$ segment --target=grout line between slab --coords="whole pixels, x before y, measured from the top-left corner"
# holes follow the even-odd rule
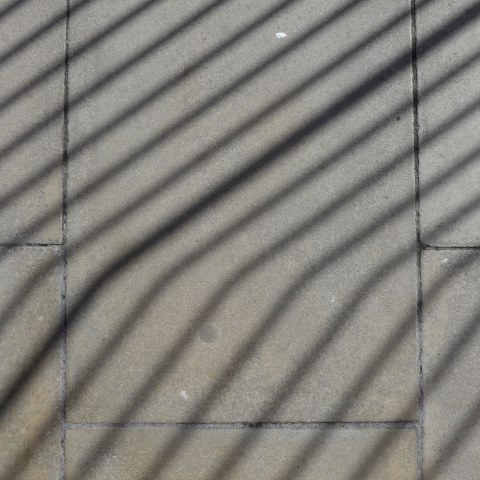
[[[62,330],[60,354],[61,369],[60,392],[61,397],[60,412],[61,429],[60,450],[60,479],[64,480],[66,476],[65,457],[66,411],[67,398],[66,375],[66,346],[67,312],[66,300],[67,288],[67,248],[66,244],[67,234],[67,190],[68,168],[69,114],[69,37],[70,15],[70,0],[65,0],[65,58],[64,81],[64,108],[62,136],[63,145],[62,166],[62,277],[61,300],[61,326]]]
[[[49,248],[56,247],[54,248],[62,247],[63,243],[24,243],[20,244],[12,243],[0,243],[0,248],[4,249],[25,248]]]
[[[425,245],[424,244],[423,249],[427,251],[438,251],[459,250],[480,250],[480,246],[473,245],[469,246],[437,246]]]
[[[420,197],[419,155],[420,151],[419,136],[419,124],[418,107],[419,103],[418,82],[417,31],[416,0],[411,0],[411,30],[412,52],[412,113],[414,168],[415,190],[415,205],[414,210],[415,214],[416,254],[416,284],[417,294],[416,317],[417,356],[418,372],[418,421],[416,422],[417,440],[417,476],[418,480],[423,480],[424,476],[424,435],[425,431],[424,424],[424,382],[423,359],[423,301],[422,268],[422,258],[423,246],[421,240]]]
[[[60,476],[61,480],[64,480],[65,476],[65,442],[66,420],[66,260],[66,250],[64,245],[62,251],[62,263],[61,306],[61,316],[60,318],[62,333],[60,341],[61,342],[60,351],[60,417],[61,427],[60,450]]]
[[[93,429],[158,429],[163,430],[196,429],[201,430],[250,429],[291,429],[295,430],[332,428],[355,429],[416,429],[417,425],[416,422],[396,421],[367,421],[363,422],[360,421],[356,422],[213,422],[203,423],[195,422],[189,423],[135,422],[113,423],[106,422],[88,423],[65,423],[66,430]]]

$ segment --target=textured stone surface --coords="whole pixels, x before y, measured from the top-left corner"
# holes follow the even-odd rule
[[[351,430],[267,429],[263,430],[187,430],[182,432],[163,430],[75,430],[67,432],[67,480],[85,478],[85,472],[91,480],[105,480],[113,478],[120,480],[160,479],[164,480],[183,479],[236,479],[240,480],[293,478],[293,471],[300,478],[308,480],[333,478],[343,480],[360,477],[366,480],[413,480],[416,476],[416,438],[414,430]],[[115,434],[115,443],[103,447],[98,445],[104,435]],[[84,470],[83,462],[87,454],[90,470]],[[307,450],[312,453],[307,460],[301,458]],[[98,455],[91,454],[92,448]]]
[[[477,134],[480,117],[480,86],[478,79],[480,72],[480,59],[478,52],[480,41],[480,15],[477,1],[470,0],[439,0],[419,9],[417,19],[417,29],[419,46],[434,31],[463,12],[469,10],[457,24],[457,30],[448,39],[426,53],[420,49],[418,63],[419,97],[421,210],[423,241],[432,245],[480,245],[480,213],[478,191],[480,172],[480,153]],[[429,96],[425,94],[435,82],[450,72],[456,72]],[[430,192],[432,185],[437,186]]]
[[[376,420],[415,419],[416,411],[406,410],[407,399],[415,397],[417,379],[414,323],[415,277],[411,111],[410,8],[408,0],[364,1],[332,21],[326,21],[344,3],[303,0],[280,9],[278,0],[223,2],[185,27],[186,20],[207,6],[207,1],[190,1],[180,10],[174,2],[161,2],[133,17],[132,11],[139,2],[128,1],[113,10],[110,1],[99,0],[71,16],[69,214],[69,266],[68,285],[71,328],[68,339],[69,421],[243,421]],[[133,19],[77,59],[73,53],[88,38],[125,15]],[[75,304],[89,287],[93,293],[81,305],[79,317]],[[277,102],[280,106],[258,120],[254,117]],[[376,129],[354,145],[347,145],[376,125]],[[98,89],[98,82],[108,74],[114,79]],[[96,88],[77,105],[74,99]],[[370,36],[367,47],[358,48]]]
[[[424,355],[425,377],[425,480],[445,480],[455,478],[476,478],[480,469],[480,461],[478,453],[480,446],[479,414],[480,410],[480,378],[478,374],[478,361],[480,354],[480,335],[479,326],[480,252],[462,252],[442,251],[438,252],[426,252],[423,263],[425,300],[424,305]]]
[[[60,243],[61,237],[62,175],[61,177],[65,38],[65,0],[39,0],[21,2],[0,18],[0,120],[1,127],[0,148],[0,243],[49,242]],[[0,11],[13,2],[0,0]],[[41,34],[34,34],[41,29]]]
[[[69,75],[65,74],[66,0],[0,0],[0,479],[47,480],[65,477],[69,480],[232,479],[321,479],[428,480],[475,479],[480,468],[479,292],[480,251],[474,249],[423,251],[423,360],[425,388],[424,439],[416,439],[419,370],[415,323],[417,284],[412,105],[411,1],[407,0],[189,0],[179,2],[167,0],[70,0]],[[418,51],[421,237],[428,245],[480,246],[478,145],[480,8],[474,0],[428,0],[415,2]],[[59,269],[63,249],[48,244],[62,242],[62,133],[64,79],[69,87],[67,235],[68,269]],[[66,346],[50,340],[61,324],[61,292],[67,295],[69,329]],[[67,423],[60,413],[67,388]],[[25,379],[21,372],[33,360],[35,367]],[[50,347],[39,362],[34,355],[45,345]],[[45,246],[11,246],[28,242]]]
[[[42,347],[57,330],[60,324],[59,306],[60,300],[60,273],[56,267],[60,256],[51,250],[24,248],[6,250],[0,248],[0,393],[2,400],[0,411],[0,478],[35,480],[47,480],[58,478],[60,470],[60,435],[58,406],[60,398],[60,369],[59,346],[56,342],[52,344],[48,354],[37,365],[33,373],[24,379],[21,374],[24,366],[29,364],[35,352]],[[12,385],[20,380],[21,387],[6,405],[3,400]],[[41,280],[33,280],[35,272],[47,266],[53,266]],[[21,299],[11,305],[15,298]]]

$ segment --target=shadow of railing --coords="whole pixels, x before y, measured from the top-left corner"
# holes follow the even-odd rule
[[[194,422],[207,413],[215,397],[221,394],[222,386],[228,385],[230,380],[237,374],[243,363],[253,356],[258,345],[262,343],[288,307],[292,300],[306,283],[347,252],[402,211],[412,207],[412,199],[410,198],[401,205],[397,206],[387,214],[324,258],[298,279],[283,295],[281,301],[274,306],[247,343],[236,355],[220,379],[215,382],[215,386],[203,400],[186,423]],[[313,349],[307,353],[295,368],[287,377],[293,380],[276,397],[275,402],[259,415],[259,419],[269,417],[289,395],[295,392],[295,386],[308,371],[312,363],[319,360],[335,336],[339,335],[365,296],[389,274],[405,262],[410,257],[415,256],[416,240],[411,245],[377,269],[335,318],[334,325],[328,336],[320,338]],[[395,350],[409,331],[415,328],[412,311],[406,321],[402,321],[398,328],[369,367],[352,390],[352,399],[359,394],[373,377],[378,369]],[[226,297],[248,271],[257,268],[275,252],[273,248],[262,256],[258,256],[214,294],[207,306],[203,308],[193,323],[198,328],[200,323],[207,322],[212,312]],[[165,359],[153,369],[154,373],[145,383],[135,400],[129,402],[129,408],[119,416],[118,422],[121,423],[132,417],[141,404],[147,400],[152,387],[160,382],[172,364],[177,360],[178,352],[170,351],[165,354]],[[158,474],[172,458],[182,442],[188,440],[189,430],[181,430],[171,443],[171,450],[167,447],[156,463],[140,478],[145,479],[152,478],[153,473]],[[77,479],[87,474],[94,465],[94,458],[100,458],[106,447],[112,443],[119,432],[113,430],[106,433],[104,438],[85,455],[85,463],[79,470]],[[447,219],[450,225],[458,221],[471,211],[480,208],[480,195],[462,209]],[[405,414],[410,415],[419,400],[415,398],[407,407]],[[248,442],[233,447],[232,452],[239,451],[245,453]],[[227,473],[224,466],[219,473],[208,478],[223,479]],[[343,407],[332,415],[330,421],[336,421],[344,412]],[[244,434],[250,439],[261,433],[255,429]],[[440,291],[441,281],[433,290],[432,295]],[[422,195],[430,193],[432,186],[428,185]],[[477,157],[480,149],[476,149],[469,158]],[[344,399],[340,404],[348,406],[351,402]],[[230,457],[226,462],[233,467],[234,463]],[[440,179],[436,185],[440,185],[448,176]],[[389,443],[385,440],[382,448],[386,448]],[[155,298],[151,291],[149,299]],[[186,338],[191,339],[193,335],[189,334]],[[442,282],[446,282],[450,279],[446,278]]]
[[[22,4],[27,0],[13,0],[13,1],[7,4],[3,7],[1,8],[0,13],[0,19],[1,19],[17,9]]]
[[[297,144],[340,113],[346,110],[380,85],[384,79],[393,76],[398,69],[410,67],[411,52],[408,52],[393,64],[376,74],[367,82],[356,89],[339,102],[328,109],[307,126],[294,133],[290,138],[273,148],[270,152],[259,159],[255,159],[250,166],[239,174],[232,177],[211,194],[203,198],[145,241],[140,243],[128,256],[115,263],[95,280],[82,297],[73,307],[69,316],[69,323],[73,323],[89,299],[94,297],[98,289],[107,282],[117,273],[154,246],[156,246],[180,227],[207,209],[210,205],[219,201],[241,184],[247,181],[258,173],[286,151],[292,148],[293,144]],[[283,311],[308,279],[318,274],[325,265],[333,261],[363,240],[368,233],[379,229],[381,225],[400,212],[413,206],[412,198],[410,197],[387,214],[391,217],[378,220],[343,245],[329,257],[321,260],[318,266],[314,267],[294,283],[280,303],[274,307],[259,331],[254,336],[250,344],[237,358],[237,363],[226,370],[226,376],[235,375],[236,370],[240,364],[240,360],[247,358],[256,344],[260,343]],[[271,247],[264,252],[243,268],[214,295],[199,318],[198,323],[208,317],[209,312],[215,308],[216,303],[227,295],[243,276],[273,255],[296,236],[301,235],[319,221],[323,220],[340,205],[354,198],[356,194],[380,177],[396,167],[393,161],[389,166],[361,185],[316,214],[297,230],[289,234],[283,241]],[[448,36],[475,18],[478,13],[478,8],[474,8],[452,22],[446,28],[442,29],[430,38],[427,47],[432,47],[445,41]],[[340,323],[347,320],[350,313],[355,310],[355,303],[365,296],[372,286],[397,265],[405,259],[405,255],[412,255],[416,243],[408,253],[402,252],[398,257],[387,264],[383,265],[372,281],[372,285],[363,287],[358,299],[354,299],[349,305]],[[17,385],[12,388],[7,396],[2,399],[2,409],[15,397],[25,379],[33,372],[38,361],[58,340],[60,332],[38,354],[34,355],[34,361],[22,374]],[[455,174],[456,170],[467,163],[472,162],[478,153],[476,148],[471,154],[461,159],[454,169],[449,170],[446,175],[425,188],[425,194],[434,189],[438,183]],[[301,178],[287,187],[279,196],[275,196],[258,211],[257,215],[276,203],[294,188],[301,187],[308,178]],[[151,467],[144,478],[148,478],[160,469],[174,453],[179,445],[178,440],[173,448],[161,457],[159,462]],[[88,465],[84,465],[80,470],[78,478],[83,478],[94,464],[94,460],[102,449],[96,445],[87,460]],[[166,281],[178,274],[179,269],[186,268],[198,255],[198,251],[185,260],[160,282],[160,286],[164,286]],[[368,379],[373,375],[383,357],[379,355],[380,361],[376,361],[360,380],[357,394],[368,382]],[[137,314],[147,307],[148,302],[158,294],[159,284],[144,297],[136,308]],[[222,478],[235,463],[235,459],[230,457],[220,467],[213,478]],[[151,384],[139,392],[138,401],[131,404],[134,409],[139,403],[144,401],[152,385]],[[398,337],[392,337],[393,345],[388,343],[384,352],[384,356],[395,348],[403,334],[399,332]],[[308,364],[317,360],[317,352],[307,354],[301,372],[303,372]],[[211,392],[201,404],[207,408],[214,395],[219,393],[218,389]],[[241,228],[245,221],[249,221],[248,217],[243,221],[227,230],[227,236]],[[471,113],[479,106],[475,104],[466,109],[458,118]],[[328,347],[328,339],[320,339],[321,350]],[[102,447],[114,440],[114,436],[110,436],[102,443]],[[178,354],[169,353],[168,362],[173,362]],[[477,208],[480,201],[477,197],[469,208]],[[283,393],[283,397],[288,395],[292,392],[290,384]],[[121,416],[120,420],[129,418],[133,409]],[[458,213],[451,221],[455,221],[469,209]],[[271,409],[282,402],[282,395],[280,395]],[[215,239],[208,248],[214,247],[222,240]],[[316,173],[322,172],[325,165],[315,167]],[[246,437],[254,435],[258,430],[247,431]],[[14,304],[20,303],[16,299],[10,308],[16,308]],[[334,158],[338,160],[343,153],[338,153]],[[89,375],[95,373],[95,366],[90,370]],[[188,436],[188,432],[182,431],[179,435]],[[159,381],[158,371],[153,381]],[[406,152],[398,160],[405,160]],[[242,448],[251,443],[246,441]],[[351,149],[355,145],[351,145],[345,148]],[[160,378],[162,373],[162,366],[160,366]],[[291,378],[297,378],[293,375],[299,372],[294,372]],[[345,153],[344,148],[340,151]],[[228,382],[224,380],[221,384]],[[208,250],[204,249],[203,254]],[[294,478],[288,476],[284,478]],[[437,135],[441,134],[442,129]]]
[[[331,118],[339,115],[343,109],[348,108],[349,105],[358,102],[363,93],[373,90],[379,86],[381,81],[392,72],[388,70],[402,69],[409,65],[410,59],[410,52],[403,54],[401,59],[397,60],[394,65],[389,65],[373,78],[365,83],[361,89],[355,89],[349,96],[349,98],[341,101],[341,105],[334,104],[329,111],[323,114],[304,129],[295,133],[287,140],[264,156],[273,159],[280,152],[284,151],[288,148],[292,148],[293,144],[297,143],[320,127],[318,125],[331,120]],[[431,48],[438,42],[444,41],[449,32],[453,33],[457,27],[460,27],[463,23],[468,24],[476,18],[474,13],[478,14],[474,8],[468,10],[457,18],[454,22],[449,23],[447,27],[437,32],[423,44],[425,49]],[[252,168],[265,168],[261,165],[267,163],[261,159],[255,162],[250,171],[244,173],[241,175],[253,175]],[[224,186],[221,189],[226,192],[229,189]]]
[[[300,46],[313,36],[317,34],[351,10],[356,5],[362,0],[354,0],[319,23],[279,52],[246,73],[215,95],[203,103],[200,107],[172,125],[161,134],[157,134],[145,145],[119,162],[117,166],[109,170],[82,192],[80,198],[90,193],[112,177],[126,168],[140,156],[145,154],[157,145],[202,114],[232,93],[240,86],[244,84]],[[275,8],[218,47],[213,49],[201,58],[196,60],[180,72],[154,89],[151,93],[129,107],[123,112],[103,126],[91,136],[68,149],[70,162],[88,146],[159,97],[169,93],[171,89],[206,63],[212,60],[228,48],[260,26],[281,8]],[[70,108],[86,100],[87,97],[107,85],[155,50],[149,46],[138,55],[123,63],[69,102]],[[383,33],[408,18],[409,12],[408,11],[396,18],[390,24],[371,35],[363,42],[349,51],[343,56],[325,67],[313,78],[307,80],[299,89],[305,88],[324,77],[330,70],[339,66],[363,48],[373,42]],[[58,167],[59,158],[54,158],[45,169],[16,187],[10,192],[0,198],[0,207],[4,207],[21,192],[43,179]],[[58,109],[45,120],[39,122],[37,126],[10,143],[0,153],[4,154],[15,148],[39,129],[43,128],[63,113],[63,109]],[[155,44],[157,49],[177,35],[177,29],[174,34],[162,36]],[[180,170],[167,183],[178,179],[184,172]],[[283,9],[292,0],[280,4]],[[197,163],[193,161],[185,174]],[[75,59],[76,54],[72,51],[71,60]],[[188,25],[194,22],[189,20]],[[184,31],[182,27],[178,32]]]

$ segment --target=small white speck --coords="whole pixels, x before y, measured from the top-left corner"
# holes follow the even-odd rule
[[[334,303],[335,301],[335,296],[332,296],[331,299],[331,303]]]
[[[39,321],[43,321],[44,319],[45,318],[41,315],[39,316],[38,316],[37,320]]]
[[[450,260],[448,258],[444,258],[442,261],[442,263],[446,263]]]
[[[117,457],[117,455],[113,453],[104,453],[103,455],[104,459],[108,460],[112,459],[116,459]]]
[[[185,400],[189,399],[188,398],[188,395],[186,391],[184,390],[182,390],[180,394],[181,397]]]
[[[276,36],[277,39],[281,39],[287,37],[287,34],[284,32],[277,32],[275,36]]]

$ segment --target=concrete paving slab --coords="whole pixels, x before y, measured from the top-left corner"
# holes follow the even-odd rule
[[[476,17],[474,7],[478,5],[477,1],[449,0],[439,0],[418,9],[417,22],[417,33],[419,46],[431,32],[450,21],[463,11],[467,11],[463,18],[466,24],[427,54],[420,49],[418,54],[419,115],[420,135],[420,181],[422,236],[424,242],[431,245],[454,245],[469,246],[480,245],[480,209],[477,202],[465,208],[477,198],[480,173],[480,146],[478,139],[480,88],[478,77],[480,73],[480,18]],[[451,71],[455,72],[443,86],[428,96],[424,94],[434,82]],[[454,173],[443,179],[434,192],[423,195],[426,185],[436,180],[452,168]],[[426,142],[429,136],[438,129],[444,129],[434,141]]]
[[[0,478],[27,480],[257,478],[471,479],[477,477],[480,431],[478,299],[480,258],[478,193],[479,37],[479,7],[476,0],[424,0],[412,3],[408,0],[189,0],[181,3],[162,0],[71,0],[68,29],[65,0],[0,0],[0,317]],[[411,67],[412,32],[417,41],[420,160],[420,225],[422,242],[447,248],[422,252],[423,271],[417,265],[412,107],[416,76]],[[49,352],[25,379],[21,372],[61,326],[62,294],[67,297],[69,336],[51,344]],[[60,268],[64,250],[48,244],[62,242],[62,182],[68,178],[67,272]],[[417,339],[422,343],[424,403],[418,401]],[[423,336],[416,331],[417,287],[423,288]],[[68,91],[68,135],[63,136],[64,92]],[[68,139],[68,166],[62,174],[63,138]],[[69,45],[69,72],[64,63],[65,45]],[[68,389],[66,419],[63,411],[64,390]],[[422,47],[435,31],[437,43]]]
[[[39,0],[22,2],[0,18],[0,117],[2,131],[0,142],[0,243],[60,243],[62,228],[62,139],[64,87],[65,25],[66,6],[64,0]],[[0,7],[2,11],[11,1],[1,0]]]
[[[336,13],[347,2],[305,0],[282,6],[279,0],[224,2],[202,14],[209,2],[193,0],[180,10],[171,2],[161,2],[133,17],[134,1],[112,8],[112,1],[98,0],[71,17],[71,50],[123,16],[134,18],[79,57],[71,56],[70,73],[69,254],[68,414],[69,422],[110,422],[378,420],[413,420],[417,412],[406,406],[416,394],[414,195],[411,119],[410,6],[407,0],[365,1],[341,15]],[[95,294],[82,301],[82,292],[90,288]],[[397,73],[394,68],[399,57],[405,60]],[[277,101],[279,108],[260,113]],[[96,279],[107,272],[104,282],[96,283]],[[111,79],[99,88],[105,76]]]
[[[480,446],[480,427],[478,422],[480,407],[480,381],[478,373],[478,360],[480,353],[479,311],[480,265],[480,252],[437,251],[425,253],[423,262],[425,298],[424,307],[424,357],[425,379],[425,480],[444,480],[454,478],[475,478],[480,468],[479,450]]]
[[[21,374],[23,367],[31,361],[33,353],[43,346],[60,326],[60,273],[58,268],[54,268],[38,283],[31,285],[33,273],[44,265],[55,263],[59,257],[58,253],[48,250],[36,248],[16,248],[7,250],[0,248],[0,302],[1,320],[0,351],[0,393],[3,400],[11,385],[22,378]],[[0,422],[0,477],[30,480],[44,480],[58,478],[60,471],[61,448],[60,441],[60,366],[59,345],[54,343],[50,352],[37,366],[33,374],[24,381],[17,395],[6,405],[2,403]],[[22,303],[6,310],[8,305],[26,284],[27,288],[22,296]]]
[[[215,478],[244,480],[285,478],[288,471],[295,471],[298,477],[306,480],[334,478],[340,480],[355,478],[354,473],[359,471],[363,461],[369,466],[363,478],[370,480],[376,479],[409,480],[416,478],[416,436],[414,430],[391,430],[377,429],[372,431],[339,429],[317,430],[268,429],[256,432],[258,436],[250,449],[238,447],[245,435],[252,433],[245,430],[186,430],[186,443],[176,449],[174,456],[165,468],[148,469],[156,462],[160,462],[170,443],[179,432],[170,430],[117,430],[116,442],[100,448],[98,462],[91,462],[91,468],[88,472],[89,478],[100,480],[114,478],[120,480],[137,480],[145,478],[157,479],[211,479]],[[67,432],[67,480],[77,479],[87,452],[105,434],[105,430],[72,430]],[[307,461],[300,462],[301,454],[311,445],[318,445]],[[221,477],[217,477],[222,461],[229,465],[228,470],[224,470]],[[381,452],[376,450],[380,444],[384,447]],[[384,438],[390,438],[386,445]]]

